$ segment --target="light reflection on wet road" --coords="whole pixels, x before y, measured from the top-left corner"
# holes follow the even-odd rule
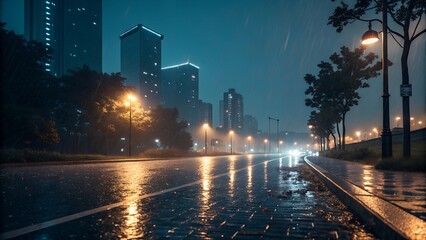
[[[421,172],[384,171],[374,169],[375,166],[356,163],[357,162],[331,160],[324,157],[308,157],[312,162],[334,174],[345,179],[350,182],[381,198],[385,199],[401,207],[426,221],[426,174]]]
[[[159,191],[203,179],[203,189],[207,189],[211,186],[210,177],[231,171],[231,175],[235,175],[236,170],[261,162],[266,159],[262,156],[253,157],[239,156],[230,157],[209,157],[188,159],[139,162],[70,165],[43,167],[6,168],[1,170],[2,210],[3,223],[9,223],[2,226],[2,232],[45,221],[105,205],[128,200],[133,197]],[[208,200],[208,196],[204,196],[204,200]],[[51,206],[56,206],[53,212]],[[208,190],[202,193],[207,194]]]
[[[110,210],[105,209],[78,216],[71,221],[63,223],[25,235],[32,239],[53,239],[61,237],[76,239],[87,238],[126,239],[167,237],[165,236],[200,238],[212,236],[229,238],[246,234],[258,238],[267,231],[270,236],[311,236],[311,231],[324,237],[337,229],[344,230],[344,234],[348,234],[355,229],[364,236],[363,230],[358,227],[348,229],[341,219],[353,219],[334,204],[329,210],[337,220],[331,221],[326,218],[317,216],[325,212],[316,201],[331,202],[318,199],[330,198],[329,194],[305,193],[306,181],[300,179],[299,172],[295,167],[300,165],[297,159],[285,157],[280,159],[261,155],[248,156],[208,157],[186,159],[136,162],[11,168],[1,169],[2,211],[2,233],[70,215],[85,212],[104,206],[112,206]],[[296,194],[281,197],[282,193],[292,194]],[[283,226],[284,221],[292,226]],[[281,223],[274,227],[273,222]],[[311,229],[306,229],[306,223]]]

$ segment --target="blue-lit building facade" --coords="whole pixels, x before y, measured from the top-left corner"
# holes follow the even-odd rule
[[[234,88],[229,90],[223,94],[223,125],[222,129],[226,131],[232,130],[237,132],[241,132],[244,128],[244,118],[243,103],[243,99],[242,95],[237,93]]]
[[[165,108],[176,108],[179,112],[180,118],[186,121],[191,125],[197,124],[198,120],[197,112],[197,108],[199,97],[199,67],[194,64],[188,62],[181,64],[162,68],[161,76],[162,80],[163,102]]]
[[[48,48],[53,49],[52,58],[45,63],[45,70],[56,76],[61,76],[66,74],[68,70],[87,65],[92,69],[102,73],[102,0],[75,0],[71,1],[61,0],[25,0],[24,11],[25,11],[24,18],[25,38],[28,40],[33,40],[41,42]]]
[[[153,108],[163,104],[161,96],[161,42],[164,37],[160,34],[149,28],[140,24],[139,24],[120,35],[121,45],[121,75],[127,79],[125,81],[126,85],[134,87],[140,98],[142,106],[146,108]]]

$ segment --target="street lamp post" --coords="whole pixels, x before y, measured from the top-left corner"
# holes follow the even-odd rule
[[[400,117],[397,117],[395,118],[396,122],[396,127],[398,128],[399,127],[399,123]]]
[[[207,130],[209,126],[208,123],[204,123],[203,127],[205,131],[205,154],[207,154]]]
[[[248,151],[251,152],[251,141],[252,137],[250,136],[248,136]]]
[[[266,154],[266,145],[268,142],[268,141],[266,138],[264,141],[264,151]]]
[[[388,26],[387,21],[387,0],[382,0],[382,35],[383,33],[382,42],[382,68],[383,88],[383,92],[382,96],[383,102],[383,118],[382,141],[382,158],[388,158],[392,156],[392,134],[390,130],[389,104],[388,79],[388,45],[387,30]],[[378,41],[378,32],[371,30],[371,21],[369,24],[369,29],[362,37],[362,44],[370,44]]]
[[[272,118],[270,117],[268,117],[269,123],[269,127],[268,138],[271,139],[271,123],[270,122]],[[268,148],[270,150],[267,152],[271,153],[271,144],[270,143]]]
[[[127,96],[128,102],[125,104],[129,106],[129,156],[133,155],[132,154],[132,149],[131,151],[132,143],[132,110],[132,102],[136,100],[135,96],[134,96],[131,94],[130,94]]]
[[[270,132],[270,120],[272,120],[276,121],[277,125],[277,147],[279,148],[279,119],[274,118],[270,117],[268,118],[269,120],[269,139],[271,139]],[[271,144],[269,144],[269,154],[271,151]],[[278,151],[279,154],[279,149]]]
[[[231,130],[229,133],[230,137],[230,150],[231,156],[233,153],[233,148],[232,137],[234,133],[235,132]]]

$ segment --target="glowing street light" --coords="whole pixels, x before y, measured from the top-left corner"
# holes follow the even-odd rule
[[[387,158],[392,156],[392,134],[390,130],[389,103],[389,96],[388,73],[388,41],[387,34],[388,30],[387,17],[387,0],[382,0],[382,57],[382,69],[383,91],[382,95],[383,103],[383,118],[382,141],[382,157]],[[362,39],[362,44],[371,44],[377,42],[379,39],[378,32],[371,29],[371,20],[369,23],[369,30],[363,34]]]
[[[266,154],[266,146],[268,142],[268,139],[264,139],[264,151]]]
[[[203,127],[205,131],[205,154],[207,154],[207,130],[209,126],[208,123],[204,123],[203,126]]]
[[[248,149],[250,153],[251,150],[251,143],[252,137],[250,136],[248,136],[247,140],[248,138]]]
[[[395,119],[396,123],[396,127],[398,128],[399,127],[399,123],[400,117],[396,117]]]
[[[355,133],[358,139],[358,143],[359,142],[361,141],[360,136],[361,136],[361,132],[360,131],[356,131],[356,133]]]
[[[379,137],[379,134],[377,128],[373,128],[373,132],[377,133],[376,134],[376,137]]]
[[[371,29],[371,20],[368,27],[370,29],[364,33],[362,37],[361,43],[364,45],[366,45],[374,43],[378,41],[379,41],[379,34],[378,32]]]
[[[284,142],[281,140],[279,142],[279,147],[278,151],[280,154],[281,150],[281,146],[282,146]]]
[[[136,101],[136,97],[134,95],[130,94],[128,94],[127,97],[128,101],[125,102],[125,105],[129,107],[129,156],[131,156],[132,155],[131,150],[132,142],[131,138],[132,128],[132,102]]]
[[[414,117],[411,117],[410,120],[412,126],[414,126]]]
[[[232,147],[233,149],[232,138],[234,133],[235,132],[231,130],[229,133],[230,137],[230,152],[232,156],[233,152],[233,150]]]

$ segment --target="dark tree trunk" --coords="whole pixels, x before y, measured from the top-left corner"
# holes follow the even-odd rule
[[[335,135],[333,133],[330,135],[332,135],[334,142],[334,150],[337,150],[337,143]]]
[[[411,148],[410,125],[410,109],[409,96],[402,96],[403,124],[403,158],[407,158],[411,156]],[[401,57],[402,79],[402,84],[408,87],[409,83],[408,59],[408,57],[411,43],[408,38],[408,31],[405,35],[403,52]]]
[[[338,149],[340,152],[341,148],[342,142],[339,126],[339,124],[337,121],[336,125],[336,129],[338,134]]]
[[[342,115],[342,150],[345,150],[346,139],[344,138],[346,138],[346,134],[345,119],[346,112],[345,111]]]

